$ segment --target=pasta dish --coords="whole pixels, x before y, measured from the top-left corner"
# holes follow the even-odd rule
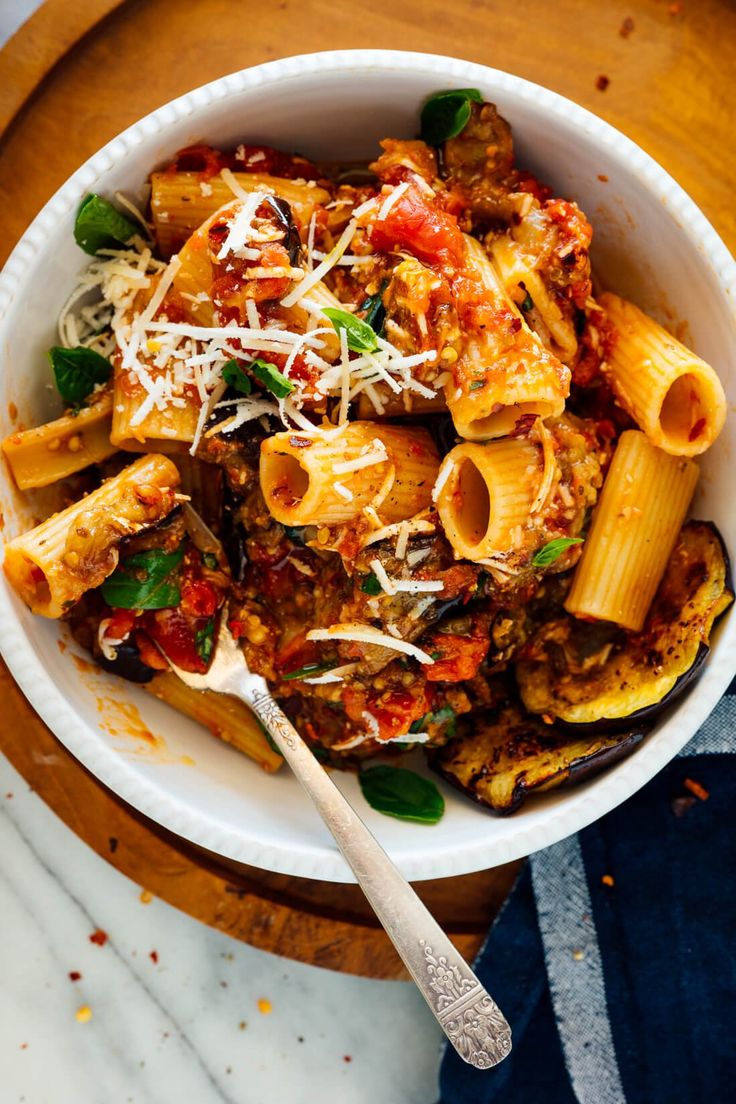
[[[510,126],[475,88],[436,93],[421,109],[421,138],[386,138],[370,165],[316,162],[265,146],[189,147],[150,176],[150,200],[139,209],[127,196],[86,195],[75,218],[74,237],[89,258],[60,315],[49,366],[65,412],[44,426],[18,427],[3,443],[5,458],[21,491],[57,485],[59,511],[6,544],[4,566],[9,583],[34,614],[64,620],[101,668],[135,682],[274,771],[281,759],[246,706],[226,696],[186,688],[168,667],[206,671],[223,611],[252,671],[262,675],[315,754],[335,766],[359,769],[367,800],[384,811],[425,821],[437,818],[407,792],[407,771],[389,772],[399,755],[420,746],[432,769],[495,812],[510,812],[530,793],[585,776],[630,750],[703,667],[713,623],[732,601],[726,551],[712,524],[687,519],[703,455],[723,429],[727,401],[715,370],[631,302],[601,287],[590,269],[591,225],[582,210],[516,165]]]

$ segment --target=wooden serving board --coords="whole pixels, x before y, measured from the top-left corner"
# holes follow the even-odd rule
[[[194,86],[240,68],[288,54],[336,48],[397,47],[459,56],[522,75],[560,92],[604,117],[644,147],[687,189],[732,248],[736,245],[736,214],[731,193],[736,164],[732,109],[736,85],[728,44],[736,41],[736,9],[726,0],[634,0],[596,5],[584,0],[510,0],[410,0],[382,10],[372,1],[280,0],[272,4],[227,0],[131,0],[47,1],[0,53],[0,262],[49,196],[85,158],[138,117]],[[91,847],[143,887],[201,920],[260,948],[317,965],[380,978],[402,977],[400,963],[357,888],[279,876],[223,861],[188,844],[134,812],[97,782],[51,735],[2,668],[0,694],[4,709],[0,748],[48,805]],[[467,956],[475,951],[514,879],[518,863],[492,871],[417,885],[421,895]]]

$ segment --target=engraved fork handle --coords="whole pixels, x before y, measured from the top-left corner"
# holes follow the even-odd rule
[[[241,698],[256,712],[321,815],[371,905],[450,1043],[464,1060],[479,1069],[491,1068],[508,1055],[511,1049],[511,1031],[507,1021],[473,972],[309,749],[271,695],[261,676],[239,673],[223,688]]]

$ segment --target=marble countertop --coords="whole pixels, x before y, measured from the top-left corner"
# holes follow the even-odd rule
[[[0,755],[0,1097],[2,1104],[257,1104],[377,1104],[431,1104],[435,1099],[441,1035],[419,995],[410,983],[364,980],[305,966],[258,951],[205,926],[146,893],[103,861],[58,820]]]

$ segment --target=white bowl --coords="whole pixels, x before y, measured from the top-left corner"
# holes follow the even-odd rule
[[[736,286],[736,267],[718,236],[689,198],[657,164],[629,140],[595,116],[550,91],[510,75],[460,60],[394,51],[342,51],[290,58],[229,75],[165,105],[124,132],[83,165],[48,203],[19,242],[0,279],[0,406],[3,435],[13,429],[7,410],[13,402],[26,426],[56,412],[44,351],[55,342],[55,319],[85,260],[72,239],[73,214],[86,191],[137,193],[150,171],[182,147],[200,139],[226,147],[247,139],[319,157],[368,158],[383,136],[414,136],[422,100],[435,89],[477,86],[512,124],[519,164],[536,172],[561,195],[576,198],[595,225],[595,266],[605,282],[669,324],[687,322],[686,341],[717,368],[732,398],[736,389],[736,328],[730,299]],[[60,626],[32,616],[5,586],[0,587],[0,641],[6,662],[31,703],[67,748],[116,794],[175,833],[226,857],[276,871],[334,881],[351,881],[351,874],[316,813],[287,769],[273,777],[133,686],[99,672],[79,671],[75,645],[59,646]],[[406,876],[414,880],[456,875],[506,862],[555,842],[598,818],[637,790],[681,749],[718,701],[736,668],[736,617],[723,623],[703,678],[630,758],[583,786],[536,798],[509,819],[495,818],[442,784],[448,812],[438,826],[426,827],[384,817],[367,808],[351,773],[332,773]],[[736,550],[736,514],[732,509],[735,420],[730,418],[718,443],[706,458],[695,514],[717,522],[729,547]],[[32,523],[33,505],[17,494],[4,473],[1,492],[8,539]],[[154,747],[136,734],[136,722],[123,712],[133,705],[150,731],[164,737],[165,746]]]

